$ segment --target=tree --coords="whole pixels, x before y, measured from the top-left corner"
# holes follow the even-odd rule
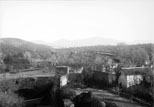
[[[152,107],[154,107],[154,44],[152,50],[153,50],[152,59],[152,65],[153,63],[152,70],[152,92],[153,102]]]
[[[1,48],[0,51],[0,71],[2,72],[5,66],[4,67],[3,58],[3,53],[1,52]]]
[[[115,79],[115,86],[117,94],[119,95],[119,90],[120,86],[119,83],[119,79],[121,75],[121,68],[122,68],[120,64],[118,64],[118,65],[115,69],[116,78]]]
[[[24,57],[23,53],[19,53],[12,55],[10,54],[6,55],[4,59],[3,60],[4,64],[8,67],[7,68],[13,67],[15,69],[24,69],[30,67],[30,63],[28,59],[24,58]]]
[[[52,65],[56,65],[58,63],[57,58],[55,54],[51,54],[53,55],[46,60],[52,64]]]
[[[24,54],[24,58],[28,60],[30,62],[31,62],[32,56],[30,52],[26,51]]]
[[[146,60],[149,58],[148,55],[148,54],[143,48],[137,47],[138,48],[134,48],[131,53],[131,59],[133,63],[134,64],[138,66],[140,66],[144,65]]]
[[[16,85],[15,80],[3,80],[1,81],[0,82],[0,107],[20,107],[24,106],[23,102],[23,98],[19,97],[18,95],[14,93],[15,91],[16,90],[20,88]]]

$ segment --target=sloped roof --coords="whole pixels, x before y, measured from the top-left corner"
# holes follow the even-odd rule
[[[108,52],[98,51],[95,53],[102,55],[110,56],[114,56],[116,55]]]
[[[127,68],[122,68],[122,73],[126,75],[141,75],[148,74],[151,70],[151,68],[147,67],[129,67]]]

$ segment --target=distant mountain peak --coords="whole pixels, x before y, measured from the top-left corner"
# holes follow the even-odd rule
[[[113,39],[98,37],[93,37],[84,39],[76,40],[66,40],[62,39],[64,40],[59,40],[52,43],[50,45],[54,47],[54,46],[65,47],[73,47],[88,46],[103,45],[116,45],[120,42],[118,41]]]

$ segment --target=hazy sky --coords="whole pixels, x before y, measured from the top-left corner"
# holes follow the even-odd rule
[[[98,0],[93,1],[81,0],[54,1],[44,0],[15,1],[7,0],[8,1],[0,0],[0,37],[14,37],[23,39],[28,40],[39,40],[48,41],[52,42],[60,39],[64,39],[73,40],[92,37],[103,37],[110,38],[125,42],[129,42],[133,41],[142,40],[149,42],[154,42],[154,0],[104,0],[96,1]]]

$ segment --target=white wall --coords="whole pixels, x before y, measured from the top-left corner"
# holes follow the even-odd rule
[[[67,85],[68,79],[67,75],[63,75],[65,76],[61,76],[60,79],[60,87],[62,87],[66,85]]]
[[[143,79],[142,75],[127,75],[127,88],[136,84],[139,84]]]

